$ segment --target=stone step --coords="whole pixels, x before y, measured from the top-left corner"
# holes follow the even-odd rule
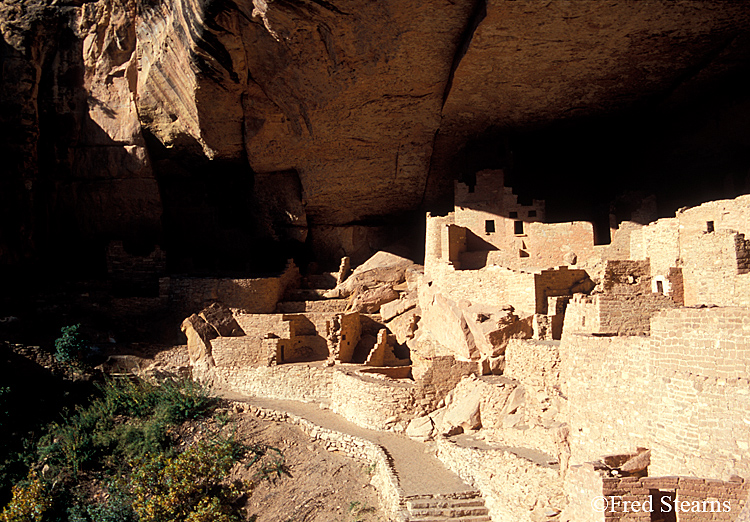
[[[486,507],[482,506],[482,507],[458,508],[431,508],[417,509],[409,510],[413,517],[443,517],[454,518],[478,516],[484,516],[488,515],[489,511]]]
[[[450,508],[461,508],[482,507],[485,505],[483,499],[479,498],[453,499],[451,498],[437,497],[439,498],[424,498],[407,500],[407,505],[408,509]]]
[[[409,513],[409,521],[414,522],[445,522],[449,521],[468,522],[490,522],[489,511],[486,507],[478,491],[467,491],[448,495],[432,497],[428,496],[413,497],[406,499],[406,506]]]
[[[451,521],[464,522],[492,522],[492,520],[489,516],[469,517],[429,517],[409,516],[409,522],[447,522]]]
[[[307,312],[332,313],[344,312],[348,303],[347,299],[321,299],[323,300],[305,301],[285,301],[277,304],[277,313],[303,313]]]
[[[285,301],[295,301],[299,302],[320,300],[325,299],[325,293],[329,291],[326,289],[299,289],[288,291],[286,297]]]
[[[305,281],[308,287],[314,289],[332,289],[336,287],[337,283],[337,273],[325,273],[319,274],[309,275],[305,277]]]

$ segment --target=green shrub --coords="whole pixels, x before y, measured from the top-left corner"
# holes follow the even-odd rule
[[[121,486],[117,484],[113,484],[109,489],[107,499],[104,503],[91,504],[82,500],[77,504],[73,505],[67,509],[67,522],[138,522],[137,517],[132,507],[132,498],[123,492]]]
[[[0,522],[210,522],[239,522],[247,520],[237,503],[252,484],[228,484],[227,478],[232,467],[240,461],[258,469],[254,479],[272,479],[286,472],[283,456],[279,450],[261,445],[247,445],[217,434],[198,440],[181,453],[177,453],[175,427],[188,420],[195,419],[214,411],[216,403],[201,386],[189,381],[170,381],[157,385],[142,381],[118,380],[99,386],[101,395],[86,406],[80,406],[60,422],[51,424],[37,447],[39,459],[33,466],[36,470],[46,464],[45,482],[30,473],[27,480],[14,486],[11,500],[0,516]],[[56,484],[53,491],[48,484]]]
[[[88,354],[90,349],[86,339],[80,331],[81,325],[78,324],[70,326],[61,327],[61,336],[55,340],[55,347],[56,349],[55,356],[60,362],[76,366],[81,365]]]
[[[147,453],[158,453],[166,450],[170,444],[167,433],[170,426],[175,426],[186,420],[198,418],[210,412],[216,403],[201,386],[191,381],[166,381],[159,386],[142,380],[134,381],[124,379],[109,382],[99,387],[102,396],[85,407],[80,407],[62,423],[53,423],[39,445],[39,455],[59,472],[76,475],[85,469],[101,467],[106,461],[112,465],[143,456]]]

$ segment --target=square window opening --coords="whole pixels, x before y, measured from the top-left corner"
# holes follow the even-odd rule
[[[537,211],[535,210],[531,210],[529,211],[528,212],[528,217],[536,217],[537,215]]]
[[[519,218],[518,217],[518,212],[514,211],[513,211],[509,213],[509,217],[513,219]]]
[[[523,223],[522,221],[514,221],[514,234],[519,235],[524,234],[524,230]]]
[[[495,224],[494,220],[486,220],[485,223],[485,231],[488,235],[495,232]]]

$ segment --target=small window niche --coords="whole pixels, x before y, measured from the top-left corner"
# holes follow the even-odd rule
[[[657,293],[664,294],[664,288],[663,281],[657,279],[656,284]]]
[[[514,211],[510,212],[509,213],[509,218],[513,219],[517,219],[518,217],[518,212]]]
[[[714,231],[714,221],[707,221],[706,224],[706,232],[709,233],[715,232]]]
[[[485,223],[485,230],[486,234],[491,234],[495,232],[495,221],[493,220],[486,220]]]
[[[528,217],[537,217],[537,211],[535,210],[532,210],[528,211]]]
[[[525,234],[524,233],[524,226],[523,221],[514,221],[514,234],[519,235]]]

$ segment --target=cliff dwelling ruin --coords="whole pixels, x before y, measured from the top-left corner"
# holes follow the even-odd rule
[[[83,384],[106,378],[196,381],[225,401],[226,411],[299,428],[302,437],[361,464],[378,499],[377,514],[357,521],[472,522],[750,521],[750,2],[709,0],[453,1],[280,0],[272,1],[8,0],[0,3],[0,285],[0,346],[9,357],[3,375],[21,389],[33,380],[26,360],[49,360],[60,328],[78,323],[91,339],[91,369],[59,378]],[[295,517],[277,520],[323,521],[294,496]],[[27,431],[41,430],[40,420],[29,419]]]

